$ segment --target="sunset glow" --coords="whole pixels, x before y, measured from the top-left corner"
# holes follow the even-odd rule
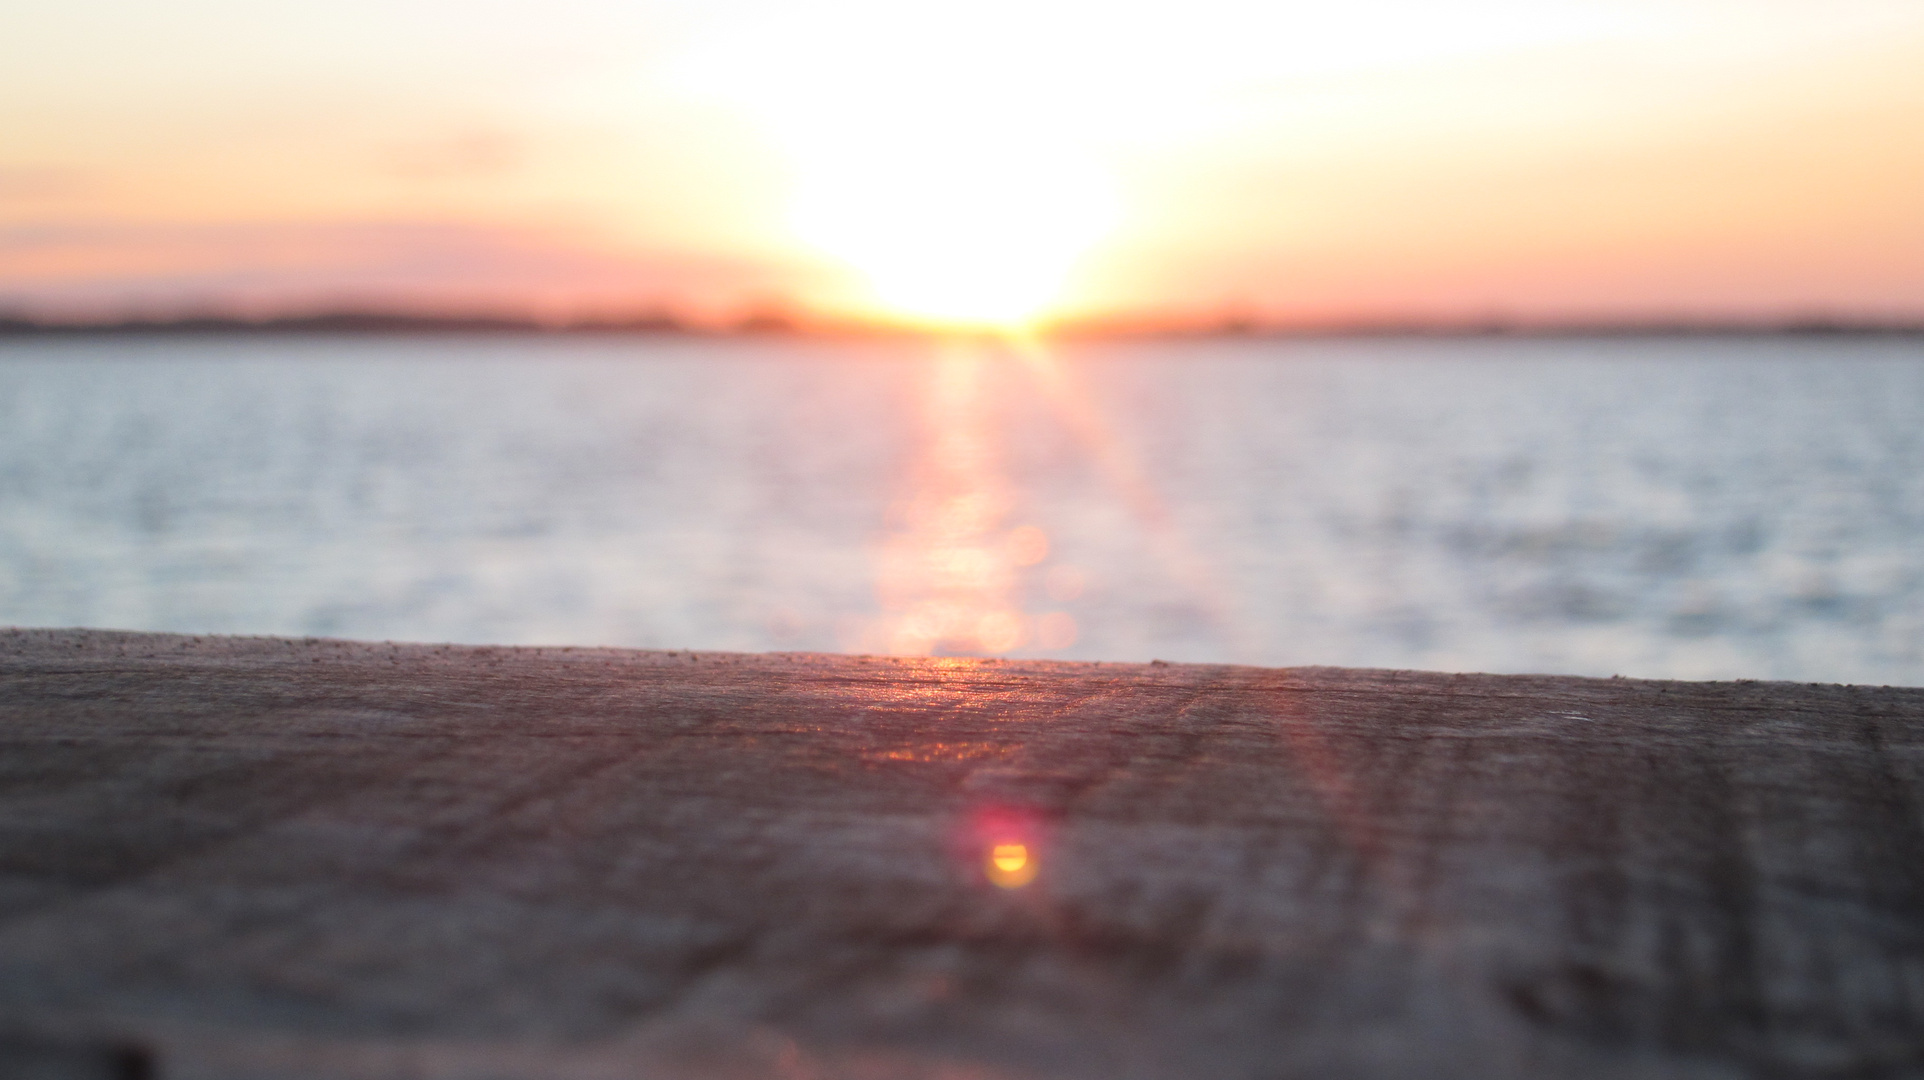
[[[855,271],[867,291],[857,301],[887,315],[939,326],[1017,327],[1043,312],[1058,295],[1073,266],[1113,227],[1117,212],[1114,178],[1094,159],[1090,127],[1115,113],[1118,102],[1101,100],[1113,73],[1100,70],[1076,34],[1115,20],[1096,11],[991,3],[967,9],[857,2],[778,14],[758,29],[720,33],[682,69],[688,87],[743,110],[780,143],[793,169],[790,221],[796,237],[824,256]]]
[[[799,195],[794,218],[797,234],[824,253],[858,270],[871,291],[870,301],[885,315],[935,327],[1020,328],[1035,319],[1055,300],[1070,269],[1108,225],[1109,201],[1100,179],[1070,163],[1038,153],[1002,163],[979,157],[972,160],[933,149],[907,164],[868,160],[852,155],[823,164]]]
[[[1924,8],[1909,0],[1603,0],[1313,3],[985,3],[951,7],[842,0],[457,5],[445,0],[306,8],[208,0],[168,8],[103,0],[14,12],[0,51],[0,305],[59,313],[232,309],[256,312],[360,304],[518,311],[554,318],[652,310],[719,324],[771,305],[810,316],[1006,329],[1080,315],[1281,320],[1924,315]]]

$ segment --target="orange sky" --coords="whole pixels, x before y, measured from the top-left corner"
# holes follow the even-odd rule
[[[260,0],[28,0],[0,39],[0,306],[83,314],[374,305],[493,306],[562,316],[659,306],[716,318],[770,303],[881,317],[967,322],[1124,313],[1315,320],[1365,318],[1924,317],[1924,5],[1914,0],[1658,0],[1291,3],[975,3],[349,0],[301,5]]]

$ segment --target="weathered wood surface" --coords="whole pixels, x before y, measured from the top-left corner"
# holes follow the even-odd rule
[[[1367,671],[436,647],[29,631],[0,637],[0,1075],[215,1078],[976,1078],[1898,1077],[1924,1073],[1924,691],[1763,683],[1701,684]],[[1024,833],[1041,869],[1027,887],[1003,890],[984,878],[983,847],[1000,828]]]

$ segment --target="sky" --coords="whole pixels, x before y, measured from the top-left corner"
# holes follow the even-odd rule
[[[719,322],[770,309],[931,324],[1009,324],[1060,318],[1257,319],[1273,321],[1924,318],[1924,5],[1914,0],[1434,0],[886,3],[863,0],[334,0],[328,4],[249,0],[13,0],[0,39],[0,308],[65,318],[383,307],[505,311],[561,320],[662,310]]]

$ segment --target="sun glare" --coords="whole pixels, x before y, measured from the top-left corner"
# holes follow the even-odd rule
[[[1282,108],[1291,117],[1302,111],[1307,80],[1616,34],[1624,21],[1593,0],[1548,5],[1512,0],[1440,6],[1420,0],[1361,0],[1353,5],[1205,0],[1183,5],[1096,3],[1092,0],[985,0],[967,5],[900,4],[877,0],[822,0],[810,4],[719,8],[713,33],[684,52],[674,80],[683,88],[742,112],[780,151],[789,171],[788,225],[797,247],[843,269],[857,286],[838,301],[887,317],[936,326],[1016,329],[1077,304],[1101,277],[1098,250],[1123,251],[1153,215],[1138,167],[1142,159],[1217,143]]]
[[[1016,329],[1047,310],[1084,256],[1109,233],[1120,215],[1116,182],[1090,138],[1104,111],[1100,80],[1089,78],[1087,47],[1072,47],[1073,34],[1020,12],[851,4],[832,17],[786,23],[756,44],[733,38],[727,50],[690,62],[686,81],[744,107],[781,146],[791,170],[790,226],[801,244],[854,272],[867,294],[855,300],[886,316],[933,326]]]
[[[930,145],[907,151],[899,145],[887,153],[808,154],[811,163],[797,197],[793,220],[798,237],[862,274],[877,306],[894,317],[936,326],[1014,328],[1029,323],[1054,300],[1075,263],[1105,232],[1113,215],[1113,198],[1100,171],[1058,152],[1038,147],[1006,155],[965,144],[957,146]]]

